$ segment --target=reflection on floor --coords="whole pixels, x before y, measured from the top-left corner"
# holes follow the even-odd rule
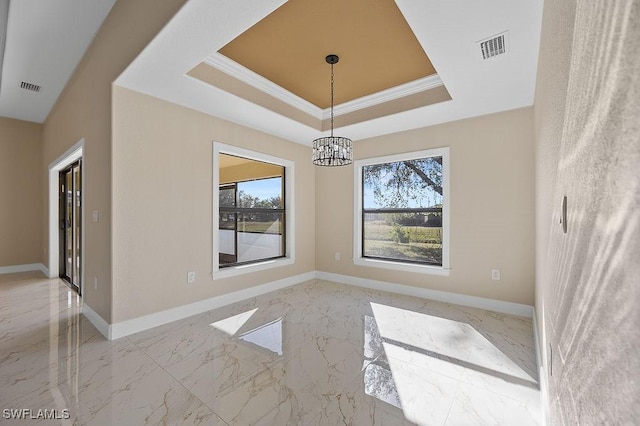
[[[30,409],[29,417],[37,417],[40,409],[68,419],[57,419],[57,424],[173,424],[252,425],[467,425],[471,424],[536,425],[541,417],[531,320],[486,311],[315,280],[113,341],[106,341],[80,313],[80,301],[61,281],[44,279],[35,272],[0,276],[0,409],[15,410]],[[24,420],[15,420],[15,424],[31,424]]]

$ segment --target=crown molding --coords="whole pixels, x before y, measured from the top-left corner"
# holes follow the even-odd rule
[[[205,63],[243,82],[300,110],[320,120],[323,114],[323,110],[309,102],[276,84],[236,62],[217,52],[216,52],[205,59]]]
[[[204,60],[205,63],[243,82],[320,120],[330,119],[330,108],[322,109],[234,61],[219,53],[215,52]],[[435,74],[365,96],[334,106],[334,116],[339,116],[398,99],[438,87],[444,85],[439,75]]]
[[[365,96],[334,106],[334,115],[337,116],[346,114],[412,95],[418,93],[432,89],[444,85],[438,74],[429,76],[406,83],[369,95]],[[330,118],[330,109],[323,109],[322,120]]]

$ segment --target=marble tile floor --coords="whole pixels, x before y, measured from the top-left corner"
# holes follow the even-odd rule
[[[487,311],[316,280],[194,316],[113,341],[107,341],[81,314],[81,301],[62,281],[45,279],[40,273],[0,274],[0,424],[54,424],[123,425],[156,424],[267,425],[539,425],[541,413],[534,344],[531,320]],[[46,420],[36,419],[18,420],[6,419],[11,410],[30,409],[27,418],[51,413],[68,419]]]

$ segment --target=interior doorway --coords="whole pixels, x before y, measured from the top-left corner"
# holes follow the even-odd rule
[[[64,238],[61,228],[65,219],[64,213],[61,209],[61,190],[60,179],[61,173],[82,160],[82,164],[78,171],[79,175],[79,184],[76,185],[80,191],[81,200],[78,207],[79,211],[75,216],[80,229],[76,231],[77,245],[80,255],[77,261],[76,278],[75,282],[78,293],[84,293],[85,273],[85,264],[87,253],[85,241],[86,229],[86,214],[84,207],[87,192],[85,186],[86,161],[84,161],[84,139],[81,139],[51,163],[48,168],[48,242],[45,248],[45,255],[48,259],[47,270],[47,276],[52,279],[61,277],[64,270],[62,266],[63,262],[67,262],[67,255],[62,249],[64,242]],[[69,272],[73,273],[73,268]],[[72,254],[71,258],[76,257]]]
[[[81,289],[82,223],[82,160],[80,159],[63,169],[59,174],[59,215],[60,221],[59,232],[59,276],[67,282],[79,293]]]

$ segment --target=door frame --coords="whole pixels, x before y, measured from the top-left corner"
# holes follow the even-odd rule
[[[48,170],[49,174],[48,179],[49,183],[48,200],[48,232],[49,236],[48,249],[48,277],[52,279],[59,277],[60,268],[59,267],[59,195],[59,173],[67,167],[83,157],[84,146],[85,140],[82,138],[49,165]],[[86,193],[86,171],[86,163],[84,160],[81,169],[81,192],[83,199],[81,206],[81,245],[82,249],[81,258],[80,289],[80,294],[84,294],[86,252],[85,248],[86,222],[86,215],[84,198]]]

